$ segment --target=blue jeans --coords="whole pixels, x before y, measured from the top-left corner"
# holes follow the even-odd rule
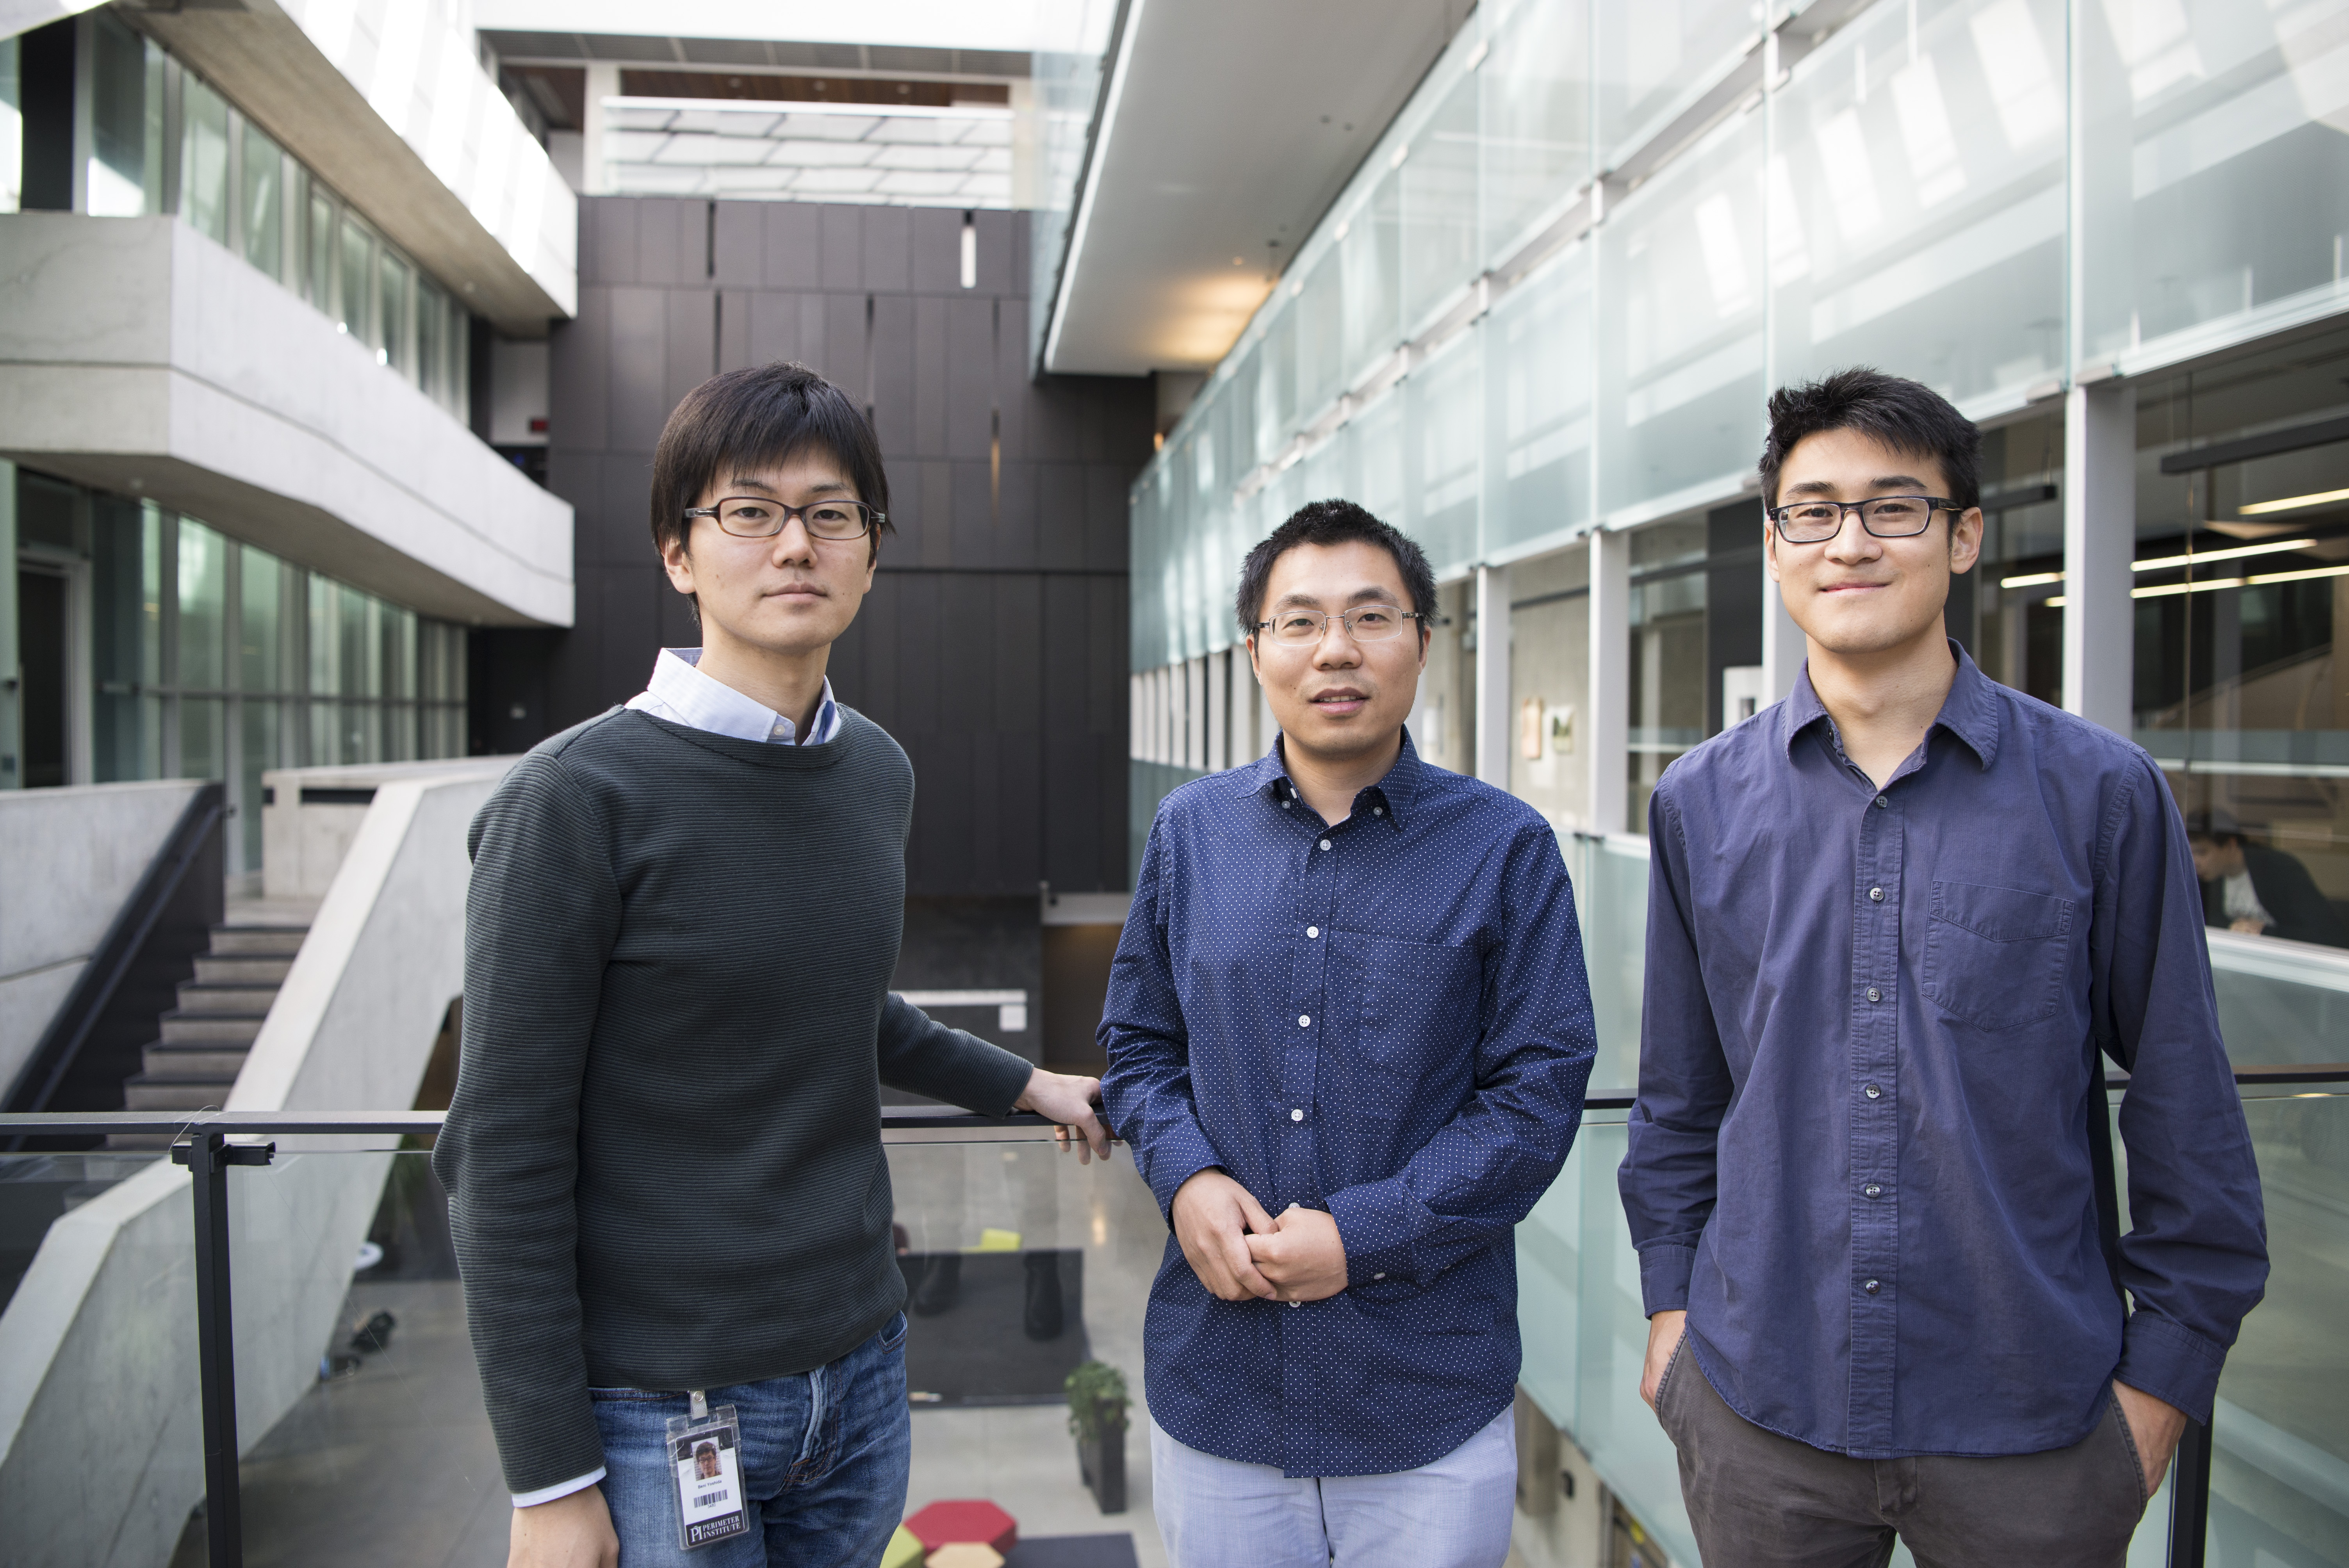
[[[809,1373],[705,1390],[709,1406],[733,1405],[740,1426],[740,1465],[745,1492],[763,1529],[688,1552],[678,1545],[673,1473],[667,1459],[666,1420],[688,1412],[688,1395],[624,1388],[591,1388],[607,1471],[602,1486],[620,1544],[620,1568],[874,1568],[903,1516],[909,1475],[911,1434],[903,1353],[907,1321],[900,1312],[877,1334],[833,1362]]]

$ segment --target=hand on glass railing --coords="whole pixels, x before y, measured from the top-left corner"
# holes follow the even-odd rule
[[[1275,1287],[1258,1270],[1251,1255],[1248,1232],[1271,1232],[1276,1225],[1247,1189],[1219,1168],[1210,1167],[1190,1176],[1178,1190],[1170,1206],[1170,1218],[1185,1256],[1206,1288],[1219,1299],[1235,1302],[1275,1296]]]
[[[1095,1157],[1107,1161],[1111,1136],[1098,1117],[1102,1089],[1097,1078],[1058,1074],[1040,1068],[1034,1070],[1026,1088],[1013,1105],[1013,1109],[1035,1112],[1056,1123],[1056,1139],[1063,1152],[1071,1146],[1072,1133],[1080,1136],[1076,1145],[1081,1163],[1089,1163]]]
[[[509,1568],[617,1568],[619,1545],[600,1486],[592,1485],[541,1504],[513,1510],[510,1536]]]
[[[1275,1286],[1277,1299],[1291,1302],[1318,1301],[1339,1294],[1349,1284],[1345,1248],[1337,1223],[1330,1213],[1293,1203],[1276,1219],[1247,1238],[1249,1253],[1259,1273]]]
[[[2116,1380],[2113,1387],[2144,1473],[2144,1488],[2148,1500],[2158,1488],[2184,1431],[2187,1418],[2182,1411],[2158,1398]]]
[[[1664,1310],[1653,1314],[1650,1320],[1651,1331],[1640,1389],[1640,1398],[1654,1409],[1664,1375],[1685,1336],[1687,1313],[1683,1310]]]

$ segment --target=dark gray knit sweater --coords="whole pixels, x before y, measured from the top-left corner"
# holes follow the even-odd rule
[[[619,708],[547,740],[516,765],[472,825],[462,1047],[458,1088],[432,1162],[449,1193],[474,1348],[509,1489],[524,1493],[587,1474],[604,1461],[588,1388],[703,1389],[801,1372],[837,1357],[884,1326],[905,1295],[890,1240],[891,1187],[878,1132],[881,1082],[994,1115],[1008,1110],[1031,1070],[1020,1057],[936,1023],[886,991],[900,945],[913,775],[903,750],[872,721],[844,707],[835,739],[807,748],[740,741]]]

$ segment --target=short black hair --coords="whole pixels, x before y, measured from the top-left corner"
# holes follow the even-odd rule
[[[668,417],[655,451],[650,495],[650,522],[657,550],[687,540],[690,531],[684,514],[721,475],[778,464],[807,451],[822,451],[840,464],[859,499],[883,515],[869,536],[871,555],[877,556],[881,535],[890,532],[888,483],[872,424],[845,392],[802,365],[780,362],[717,375],[688,392]]]
[[[1849,428],[1896,450],[1935,459],[1946,477],[1950,500],[1964,510],[1980,504],[1981,438],[1979,430],[1944,397],[1920,383],[1857,366],[1803,385],[1780,387],[1768,401],[1769,428],[1759,467],[1765,508],[1777,506],[1780,471],[1787,457],[1801,440],[1822,432]]]
[[[2240,844],[2245,841],[2244,829],[2230,811],[2220,808],[2207,808],[2185,814],[2185,827],[2189,838],[2207,838],[2215,843],[2231,841]]]
[[[1234,604],[1243,636],[1254,636],[1260,617],[1268,583],[1274,562],[1291,549],[1305,545],[1326,546],[1363,542],[1384,549],[1393,557],[1413,602],[1409,608],[1423,616],[1419,624],[1423,637],[1434,614],[1435,586],[1433,572],[1423,550],[1410,538],[1353,502],[1338,498],[1308,502],[1250,551],[1241,569]]]

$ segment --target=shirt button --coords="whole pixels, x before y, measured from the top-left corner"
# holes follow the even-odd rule
[[[1373,1274],[1374,1280],[1381,1281],[1388,1276],[1384,1272],[1378,1272]]]
[[[1889,800],[1886,796],[1879,794],[1875,799],[1875,805],[1879,809],[1889,809]]]
[[[1282,809],[1285,810],[1292,809],[1293,802],[1288,799],[1284,799],[1281,802]]]
[[[1872,887],[1868,892],[1868,896],[1873,902],[1881,903],[1885,897],[1882,887]]]
[[[1299,1015],[1298,1021],[1300,1027],[1310,1027],[1310,1015]]]
[[[1288,1304],[1292,1308],[1300,1307],[1302,1303],[1296,1300],[1291,1300]]]
[[[1296,1108],[1291,1110],[1290,1115],[1293,1122],[1301,1122],[1304,1118],[1304,1113],[1301,1108]]]
[[[1306,934],[1310,938],[1319,938],[1319,926],[1308,926]]]
[[[1882,998],[1882,993],[1878,988],[1871,986],[1865,993],[1868,1000],[1871,1003],[1880,1002]]]
[[[1872,1295],[1878,1294],[1880,1290],[1880,1282],[1874,1279],[1866,1280],[1863,1287],[1866,1293]]]
[[[1319,849],[1325,851],[1330,851],[1332,846],[1329,840],[1324,839],[1319,841]]]
[[[1373,815],[1379,817],[1383,817],[1383,807],[1373,807]]]
[[[1881,1189],[1879,1184],[1871,1182],[1865,1185],[1862,1190],[1865,1196],[1870,1199],[1878,1198],[1880,1194]]]
[[[1872,1100],[1880,1098],[1881,1090],[1878,1085],[1871,1083],[1865,1087],[1864,1091],[1865,1097]]]

